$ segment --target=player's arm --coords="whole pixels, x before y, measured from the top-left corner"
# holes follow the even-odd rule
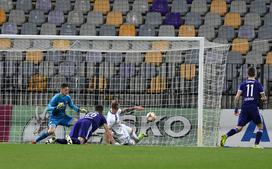
[[[239,115],[239,103],[240,97],[242,93],[242,90],[238,90],[234,99],[235,108],[234,113],[235,115]]]
[[[105,140],[107,144],[115,144],[115,140],[113,138],[111,130],[110,130],[108,125],[106,124],[108,123],[104,123],[103,126],[104,130],[105,128],[105,134],[104,132],[105,138]]]
[[[68,106],[76,112],[79,113],[87,113],[87,110],[83,108],[80,108],[75,105],[74,104],[70,96],[69,95]]]
[[[261,98],[261,100],[264,104],[266,102],[267,98],[264,91],[263,87],[259,82],[259,90]]]
[[[122,109],[121,113],[127,113],[133,111],[133,110],[140,111],[144,110],[144,107],[142,106],[132,106],[134,107],[130,107],[128,108]]]

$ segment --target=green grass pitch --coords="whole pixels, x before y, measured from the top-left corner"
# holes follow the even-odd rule
[[[174,168],[181,169],[272,169],[272,149],[262,149],[264,150],[248,148],[208,148],[174,147],[160,147],[132,146],[121,146],[99,145],[46,145],[40,144],[36,145],[22,144],[0,144],[0,169],[176,169]]]

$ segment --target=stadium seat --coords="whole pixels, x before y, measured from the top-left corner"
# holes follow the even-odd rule
[[[29,18],[29,22],[32,23],[37,24],[35,25],[40,25],[45,22],[45,16],[43,11],[39,10],[32,10],[31,12],[30,10]]]
[[[265,2],[258,0],[254,0],[256,1],[251,2],[250,7],[250,12],[252,13],[256,13],[262,16],[267,12],[267,10]]]
[[[228,40],[224,38],[223,38],[218,37],[214,39],[213,42],[223,44],[228,44]]]
[[[235,29],[239,28],[241,24],[241,18],[239,13],[235,13],[229,12],[231,13],[227,13],[225,17],[224,24],[226,26],[230,26],[234,28]]]
[[[111,79],[109,80],[113,79],[113,75],[117,73],[114,72],[116,72],[115,67],[111,65],[113,65],[113,63],[107,62],[103,62],[103,63],[99,65],[99,73],[101,77],[101,75],[103,76],[107,79]],[[119,64],[118,62],[117,64]]]
[[[224,26],[224,25],[220,27],[218,33],[218,37],[221,38],[227,39],[229,42],[232,41],[235,36],[235,32],[233,27],[228,26]]]
[[[6,22],[7,17],[5,11],[4,10],[0,8],[0,25],[1,25]]]
[[[198,14],[203,15],[207,12],[208,8],[206,1],[207,0],[194,0],[191,5],[191,12],[200,13]]]
[[[99,25],[103,24],[104,20],[103,18],[103,14],[100,12],[98,12],[90,11],[87,16],[87,22],[88,24]]]
[[[48,23],[54,24],[58,26],[59,26],[64,23],[64,18],[65,20],[63,12],[58,10],[52,10],[54,11],[50,11],[48,15]]]
[[[266,64],[267,64],[271,65],[272,63],[272,52],[268,52],[270,53],[267,53],[266,58]]]
[[[263,64],[263,60],[262,53],[254,51],[250,51],[246,56],[246,62],[244,63],[249,64]]]
[[[232,51],[229,51],[227,57],[227,63],[230,64],[243,64],[244,63],[242,55],[240,53]]]
[[[157,76],[153,78],[152,77],[150,84],[150,88],[148,90],[149,93],[161,93],[165,91],[166,89],[166,79],[165,77]]]
[[[113,25],[117,27],[119,27],[123,22],[122,13],[120,12],[109,12],[107,16],[106,23],[108,25]]]
[[[188,80],[192,80],[196,75],[196,65],[194,64],[181,64],[180,69],[180,77],[185,79]]]
[[[101,92],[102,92],[106,89],[107,85],[107,81],[103,76],[95,77],[97,76],[92,76],[89,81],[88,90],[90,92],[92,92],[96,90],[97,89]],[[98,85],[97,83],[97,78],[98,80]],[[98,89],[97,87],[98,86]]]
[[[169,49],[170,45],[168,41],[154,41],[153,40],[151,49],[157,50],[164,51]]]
[[[267,14],[266,14],[264,18],[264,25],[267,25],[272,26],[272,12],[271,12]]]
[[[160,65],[162,62],[163,57],[162,59],[162,53],[160,52],[147,52],[145,55],[145,63],[151,63],[156,65]]]
[[[13,5],[12,0],[1,0],[0,3],[0,8],[7,12],[9,12],[12,8],[13,10]]]
[[[65,24],[62,25],[60,31],[60,35],[77,35],[77,33],[76,26],[74,25],[65,23]]]
[[[40,51],[27,51],[26,54],[26,61],[36,64],[38,64],[42,62],[43,60],[43,53]]]
[[[87,24],[83,24],[80,29],[80,35],[83,36],[96,36],[96,30],[95,25],[90,24],[86,23]]]
[[[29,49],[31,46],[31,41],[30,40],[20,39],[15,39],[13,42],[13,47],[15,50],[17,49],[26,50],[24,49]],[[21,58],[23,58],[22,55]],[[15,52],[10,52],[13,53]]]
[[[70,43],[72,43],[68,40],[53,40],[53,48],[61,50],[65,50],[70,48]]]
[[[142,50],[148,50],[150,47],[150,43],[149,42],[139,41],[133,41],[132,43],[131,41],[132,48],[131,46],[132,50],[139,50],[137,51]]]
[[[227,2],[226,4],[225,0],[212,0],[210,8],[210,12],[220,14],[218,15],[224,16],[227,11]]]
[[[46,77],[42,75],[36,74],[37,75],[33,75],[30,79],[28,86],[28,91],[35,92],[43,92],[47,90],[47,79]]]
[[[213,26],[206,25],[202,25],[202,27],[201,25],[198,31],[198,36],[201,37],[205,37],[207,40],[212,41],[215,37],[215,30]]]
[[[21,28],[21,34],[24,35],[37,35],[38,32],[36,24],[30,23],[24,23]]]
[[[101,25],[100,29],[99,32],[100,30],[99,35],[102,36],[115,36],[116,34],[116,29],[114,25]]]
[[[121,63],[120,68],[120,77],[123,78],[132,78],[135,74],[136,71],[135,64],[129,63]]]
[[[125,58],[125,63],[130,63],[141,64],[143,62],[144,56],[143,54],[139,53],[126,53]]]
[[[78,26],[82,25],[84,21],[84,17],[82,12],[80,11],[71,11],[71,13],[70,11],[68,15],[68,19],[67,23],[73,25]]]
[[[133,11],[131,11],[127,14],[126,19],[126,23],[133,24],[137,26],[141,25],[143,22],[142,14],[139,12]]]
[[[181,24],[183,24],[184,21],[182,20],[180,14],[178,13],[168,13],[165,18],[163,22],[164,25],[172,25],[176,28],[179,28]]]
[[[258,31],[258,38],[261,39],[272,39],[272,33],[271,29],[272,31],[272,26],[267,25],[263,25],[265,26],[260,27]]]
[[[119,36],[136,36],[136,32],[135,25],[131,24],[124,24],[120,26],[119,32]]]
[[[264,54],[268,52],[270,48],[269,44],[270,43],[266,40],[255,39],[252,43],[251,45],[252,47],[252,51],[260,52],[260,53]]]
[[[168,13],[169,7],[168,9],[168,4],[167,0],[154,0],[152,3],[152,5],[150,9],[150,12],[157,12],[161,14],[162,15],[166,15],[164,14]]]
[[[102,62],[103,58],[103,57],[101,52],[87,52],[86,55],[86,62],[94,63],[98,63]]]
[[[113,10],[111,11],[115,11],[120,12],[124,14],[126,14],[129,10],[129,1],[127,0],[117,0],[113,2]]]
[[[185,24],[188,25],[192,25],[197,28],[202,24],[202,20],[200,15],[197,13],[189,12],[191,13],[187,13],[185,17]]]
[[[111,53],[106,53],[104,56],[105,61],[104,59],[104,61],[110,63],[120,64],[122,62],[123,58],[122,53],[113,52]]]
[[[49,77],[47,76],[53,76],[55,74],[54,63],[55,62],[48,61],[44,61],[43,63],[42,61],[39,67],[39,74]]]
[[[143,13],[146,13],[147,12],[149,7],[148,6],[148,1],[146,0],[136,0],[133,2],[132,11]]]
[[[52,6],[51,0],[36,0],[36,9],[39,10],[40,10],[46,13],[50,11],[48,10],[51,10]]]
[[[232,51],[234,51],[238,52],[242,54],[247,54],[247,53],[249,50],[249,44],[247,39],[245,39],[237,38],[233,40],[232,45]]]
[[[160,13],[156,12],[148,12],[145,19],[145,24],[156,26],[159,26],[162,22],[162,18]]]
[[[98,12],[100,12],[104,14],[108,13],[110,10],[110,4],[109,0],[95,0],[93,11]]]
[[[32,0],[17,0],[16,3],[16,9],[19,10],[23,10],[25,12],[30,12],[28,11],[32,10]]]
[[[41,35],[57,35],[57,29],[55,24],[45,23],[41,26],[40,36]]]
[[[17,34],[18,33],[18,29],[16,24],[15,23],[7,22],[3,24],[2,27],[2,32],[0,33],[5,34]]]
[[[75,74],[75,63],[73,62],[61,62],[59,65],[59,74],[60,74],[67,77],[72,76],[76,75]]]
[[[230,8],[230,12],[238,13],[243,16],[247,11],[247,9],[246,2],[244,1],[232,1],[231,4]]]
[[[92,45],[93,45],[93,49],[102,50],[100,51],[105,51],[109,49],[110,47],[110,45],[108,41],[94,41]]]
[[[34,40],[33,43],[33,48],[36,49],[46,49],[51,48],[51,44],[50,40]]]
[[[171,25],[161,25],[159,28],[159,32],[158,36],[163,36],[174,37],[175,35],[175,27]]]
[[[189,8],[189,7],[186,1],[182,0],[173,0],[172,5],[171,12],[172,12],[176,13],[177,12],[181,14],[182,15],[186,14],[188,12]]]
[[[113,41],[111,44],[111,49],[117,51],[124,51],[129,49],[129,43],[126,41],[119,41],[121,42],[117,41]]]
[[[219,14],[213,13],[209,12],[211,13],[207,13],[205,16],[204,23],[205,25],[209,25],[214,27],[217,28],[221,25],[222,21],[221,23],[221,18]]]
[[[11,40],[9,39],[1,39],[0,44],[0,49],[7,49],[11,48]]]
[[[243,25],[245,26],[241,26],[239,29],[238,36],[240,38],[245,38],[249,40],[250,41],[254,39],[255,37],[255,33],[254,28],[253,26]]]
[[[156,36],[156,34],[155,27],[151,25],[143,24],[145,25],[141,25],[139,31],[139,36]]]
[[[183,63],[184,61],[184,57],[180,57],[180,51],[168,51],[166,55],[165,54],[165,59],[164,63],[172,63],[170,64],[175,63]]]
[[[179,35],[177,36],[186,37],[195,37],[196,35],[195,27],[192,25],[184,25],[180,26],[179,31]]]
[[[22,25],[25,21],[26,20],[24,11],[22,10],[11,10],[9,16],[9,22],[10,22],[14,23],[18,25]]]
[[[81,13],[86,13],[90,11],[91,7],[90,0],[76,0],[75,3],[74,7],[74,11],[77,11]]]
[[[261,18],[258,14],[254,13],[248,13],[245,15],[244,24],[245,25],[254,26],[254,28],[259,28],[257,27],[261,26]]]
[[[65,13],[66,13],[71,10],[72,7],[71,2],[70,0],[57,0],[55,3],[55,10],[61,11]]]

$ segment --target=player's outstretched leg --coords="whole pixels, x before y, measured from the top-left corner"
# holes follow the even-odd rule
[[[35,143],[39,142],[44,139],[48,137],[49,135],[48,131],[42,131],[35,140],[34,142],[33,140],[33,144],[35,141]]]
[[[263,147],[258,144],[260,143],[263,132],[263,125],[262,124],[258,124],[258,126],[257,124],[258,130],[256,134],[255,144],[253,148],[255,148],[262,149]]]
[[[232,136],[241,131],[242,128],[239,129],[238,127],[236,128],[234,128],[230,130],[227,134],[221,136],[220,145],[222,147],[225,145],[227,138]]]

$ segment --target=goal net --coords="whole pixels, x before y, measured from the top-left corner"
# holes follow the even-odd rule
[[[145,106],[145,111],[134,111],[121,116],[123,123],[135,129],[137,133],[144,132],[145,138],[138,144],[145,145],[210,146],[216,146],[218,135],[219,119],[227,53],[229,46],[207,42],[203,38],[161,37],[101,37],[57,36],[34,36],[0,35],[0,141],[14,143],[29,142],[34,139],[37,133],[47,128],[48,115],[46,108],[51,98],[58,92],[62,83],[68,83],[71,89],[69,94],[76,105],[92,111],[94,106],[98,104],[104,105],[104,115],[108,111],[111,100],[118,99],[121,108],[137,105]],[[98,129],[89,141],[93,143],[103,143],[103,129]],[[57,138],[62,138],[69,132],[69,128],[58,126],[55,134]],[[156,122],[147,122],[145,115],[149,112],[156,113]],[[67,108],[67,114],[77,118],[78,114]]]

